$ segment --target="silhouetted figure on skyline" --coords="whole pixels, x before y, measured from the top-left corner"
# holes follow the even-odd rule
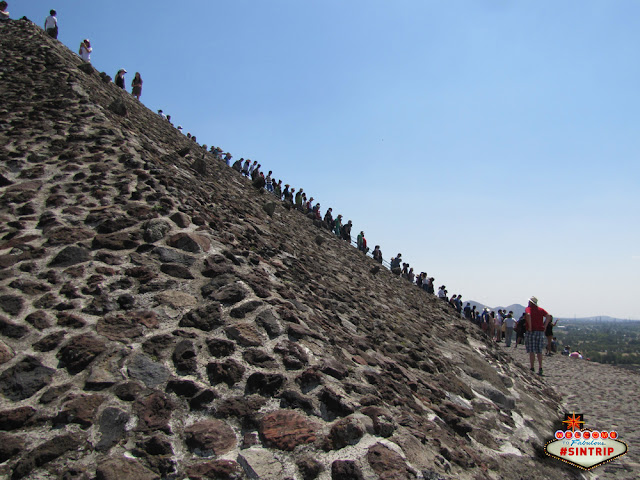
[[[138,100],[140,100],[140,98],[142,90],[142,86],[143,82],[142,80],[139,71],[138,73],[137,71],[131,84],[132,88],[132,95]]]
[[[119,87],[120,88],[125,89],[125,80],[124,75],[128,72],[124,69],[120,69],[117,73],[114,81],[115,85]]]
[[[3,0],[4,1],[0,1],[0,21],[10,20],[10,15],[8,11],[6,10],[8,6],[7,2]]]
[[[56,17],[57,13],[55,10],[50,10],[50,14],[45,21],[44,28],[47,34],[52,38],[57,39],[58,35],[58,22]]]

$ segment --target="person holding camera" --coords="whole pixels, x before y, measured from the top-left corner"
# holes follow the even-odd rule
[[[92,50],[92,48],[89,39],[85,39],[81,42],[79,50],[79,54],[83,61],[91,63],[90,62],[90,57]]]

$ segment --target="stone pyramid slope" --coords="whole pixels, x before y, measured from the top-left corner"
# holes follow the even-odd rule
[[[555,428],[557,400],[541,381],[531,377],[443,304],[385,270],[372,274],[373,261],[295,211],[291,211],[210,156],[143,105],[81,63],[76,56],[26,20],[0,23],[0,323],[0,477],[16,479],[175,479],[238,478],[345,479],[528,478],[534,468],[538,478],[577,478],[577,473],[541,455],[541,446]]]

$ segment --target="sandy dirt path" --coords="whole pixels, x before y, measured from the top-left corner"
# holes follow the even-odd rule
[[[595,430],[617,430],[620,439],[628,445],[629,451],[626,455],[607,464],[596,468],[589,473],[588,477],[594,480],[614,479],[619,480],[637,480],[640,476],[640,374],[614,366],[565,357],[558,353],[550,357],[544,356],[543,361],[544,382],[562,395],[567,413],[583,413],[587,428]],[[521,344],[517,349],[511,348],[507,349],[518,362],[529,368],[529,358]]]

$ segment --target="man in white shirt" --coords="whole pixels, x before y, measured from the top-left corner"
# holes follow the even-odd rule
[[[88,62],[90,62],[90,57],[92,50],[92,48],[89,39],[84,39],[80,46],[79,50],[79,54],[83,61]]]
[[[44,28],[47,34],[52,38],[57,39],[58,35],[58,29],[57,20],[56,16],[57,14],[55,10],[50,10],[50,16],[46,17]]]
[[[517,321],[513,317],[513,313],[514,312],[510,311],[505,319],[506,330],[505,333],[505,346],[510,347],[511,342],[511,338]]]
[[[446,288],[443,284],[439,289],[437,295],[440,299],[447,301],[447,293]]]

